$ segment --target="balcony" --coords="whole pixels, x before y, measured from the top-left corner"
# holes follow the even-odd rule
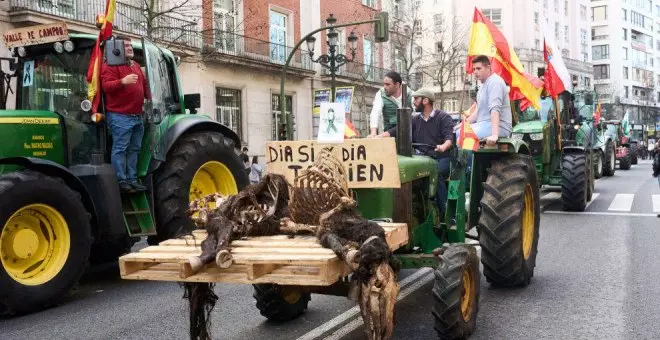
[[[276,72],[281,70],[293,48],[289,46],[278,44],[268,41],[245,36],[231,32],[221,31],[214,31],[212,36],[204,40],[209,42],[202,49],[202,58],[206,61],[218,61],[237,64],[248,67],[265,68]],[[313,75],[315,71],[309,55],[302,53],[298,48],[289,64],[288,68],[290,73],[307,76]]]
[[[95,34],[99,31],[95,26],[96,15],[105,13],[106,0],[10,0],[9,16],[11,22],[27,22],[39,24],[65,19],[71,30]],[[201,35],[195,22],[181,19],[171,15],[163,15],[154,20],[151,24],[151,30],[147,29],[146,19],[141,8],[117,1],[113,26],[115,30],[141,37],[145,36],[156,42],[170,46],[175,45],[196,49],[201,49]]]
[[[378,87],[382,86],[384,75],[392,70],[390,70],[368,65],[358,62],[350,62],[343,66],[342,66],[336,74],[336,81],[339,83],[343,83],[353,85],[369,85],[374,87]],[[328,69],[323,68],[321,74],[323,81],[329,81],[331,78],[331,74]]]

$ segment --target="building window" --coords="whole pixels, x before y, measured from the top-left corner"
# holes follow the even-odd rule
[[[214,36],[214,46],[223,51],[234,52],[236,47],[234,29],[235,31],[235,21],[236,23],[235,11],[233,7],[233,1],[229,0],[213,0],[213,14]]]
[[[585,77],[584,79],[585,83],[585,87],[589,87],[591,86],[590,82],[590,78],[589,77]]]
[[[535,49],[540,50],[541,50],[540,44],[540,40],[539,39],[535,39]]]
[[[596,21],[607,20],[607,6],[598,6],[592,8],[591,19],[591,21]]]
[[[624,86],[624,98],[628,98],[629,96],[629,88],[628,86]]]
[[[435,33],[441,33],[443,29],[443,15],[441,14],[435,14],[433,18],[434,18],[434,27]]]
[[[560,27],[559,23],[555,22],[555,40],[559,40],[560,31]]]
[[[624,65],[623,70],[623,74],[622,72],[623,78],[624,79],[629,79],[628,76],[629,78],[628,71],[628,67],[625,67]]]
[[[628,38],[626,37],[628,36],[627,33],[627,29],[624,28],[622,29],[623,35],[622,37],[624,41],[627,41]]]
[[[609,66],[611,65],[606,64],[604,65],[595,65],[593,66],[594,72],[594,78],[595,80],[608,79],[610,78],[609,71]]]
[[[580,5],[580,17],[582,20],[586,20],[587,18],[587,7],[584,5]]]
[[[596,45],[592,46],[592,56],[593,60],[609,59],[609,45]]]
[[[539,24],[539,14],[538,12],[534,12],[534,22],[535,24]]]
[[[272,134],[272,140],[277,140],[277,134],[281,135],[280,136],[280,140],[284,140],[286,136],[286,122],[282,121],[280,115],[282,109],[280,103],[280,94],[272,94],[271,97],[272,123],[271,136]],[[285,95],[286,107],[286,115],[291,117],[291,121],[295,123],[295,117],[293,114],[293,104],[291,95]],[[278,125],[279,129],[275,130]]]
[[[363,38],[363,56],[364,70],[367,80],[374,81],[375,71],[373,66],[374,64],[374,56],[373,45],[372,41],[366,38]],[[399,54],[401,51],[397,49],[395,53]]]
[[[376,7],[376,0],[362,0],[362,4],[366,6],[368,6],[374,8]]]
[[[628,49],[627,47],[623,47],[622,50],[622,60],[628,60]]]
[[[38,0],[37,3],[39,8],[50,14],[62,17],[75,18],[76,14],[76,0]]]
[[[604,40],[609,38],[608,30],[608,26],[595,26],[594,28],[593,26],[591,30],[592,34],[592,40]]]
[[[216,120],[229,128],[237,134],[241,139],[241,119],[242,115],[241,100],[241,91],[236,89],[222,88],[217,87],[216,90]]]
[[[287,15],[271,10],[269,15],[270,35],[270,60],[275,63],[284,64],[288,55],[287,50]]]
[[[564,28],[565,42],[568,43],[569,41],[569,35],[570,33],[567,25],[565,25]]]
[[[569,11],[568,7],[569,8],[568,0],[565,0],[564,5],[564,12],[565,16],[568,16]]]
[[[492,22],[497,26],[501,26],[501,9],[482,9],[482,13]]]
[[[627,21],[627,11],[626,9],[622,9],[622,19],[624,22]]]

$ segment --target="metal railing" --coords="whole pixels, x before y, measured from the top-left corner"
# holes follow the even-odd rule
[[[267,41],[245,36],[231,32],[215,30],[211,41],[206,43],[204,54],[208,55],[216,54],[240,57],[275,64],[284,65],[288,57],[292,50],[292,47]],[[310,56],[299,49],[295,53],[289,66],[306,70],[315,70]]]
[[[338,70],[340,71],[336,72],[337,76],[355,79],[355,80],[359,82],[364,81],[369,82],[382,83],[385,74],[390,71],[390,70],[358,62],[350,62]],[[322,70],[322,75],[326,76],[330,76],[331,74],[328,69],[324,68]]]
[[[117,1],[117,4],[113,26],[115,30],[147,37],[154,40],[184,45],[195,48],[201,48],[201,33],[196,22],[181,19],[169,14],[165,14],[153,20],[149,30],[147,23],[146,12],[141,8]],[[95,24],[96,15],[105,13],[106,0],[10,0],[10,11],[16,11],[27,10],[39,13],[56,16],[68,20],[91,24]]]

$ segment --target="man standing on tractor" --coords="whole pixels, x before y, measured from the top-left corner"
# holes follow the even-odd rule
[[[396,126],[396,110],[403,107],[402,104],[402,78],[398,72],[390,71],[384,77],[384,87],[377,92],[374,97],[372,109],[370,116],[370,128],[371,132],[367,137],[376,137],[379,125],[379,120],[382,116],[384,129],[386,131]],[[406,98],[410,98],[410,91],[408,91]],[[412,106],[406,103],[405,107],[410,107]]]
[[[137,165],[138,157],[144,132],[143,115],[143,105],[145,100],[151,99],[146,79],[139,64],[133,60],[134,54],[130,38],[126,37],[117,37],[116,40],[123,40],[126,60],[126,65],[111,66],[104,62],[101,75],[102,87],[105,97],[105,102],[108,126],[112,137],[111,161],[117,176],[120,191],[125,192],[143,191],[148,189],[137,180]]]
[[[512,129],[512,113],[506,84],[500,76],[492,71],[490,61],[487,56],[479,55],[473,59],[473,70],[476,77],[481,83],[477,96],[477,113],[468,117],[468,121],[476,135],[480,140],[485,138],[488,145],[495,145],[499,137],[510,137]],[[460,131],[460,126],[455,130]]]
[[[443,111],[433,109],[434,94],[432,90],[423,88],[412,93],[415,112],[412,117],[412,142],[420,145],[414,147],[418,153],[427,155],[435,159],[437,163],[439,177],[438,182],[436,196],[436,203],[441,213],[444,212],[445,204],[447,197],[447,188],[445,183],[450,171],[450,162],[451,158],[450,149],[453,143],[452,140],[454,123],[450,115]],[[377,137],[396,137],[396,125],[382,134]]]

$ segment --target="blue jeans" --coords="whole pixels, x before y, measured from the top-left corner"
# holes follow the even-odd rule
[[[112,138],[111,161],[119,183],[137,183],[137,167],[138,155],[141,148],[142,139],[144,132],[143,120],[141,115],[129,115],[111,112],[107,112],[108,124]]]
[[[446,181],[449,175],[451,158],[449,157],[445,157],[436,159],[438,170],[438,183],[436,193],[436,197],[435,201],[441,213],[445,211],[445,206],[447,198],[448,192]]]

